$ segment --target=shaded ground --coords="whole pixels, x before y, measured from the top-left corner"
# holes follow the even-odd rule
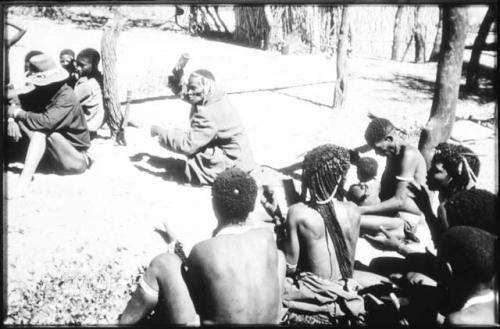
[[[79,176],[60,176],[37,173],[27,197],[7,203],[8,225],[8,261],[9,323],[113,323],[127,301],[127,293],[140,269],[165,248],[163,240],[152,230],[167,221],[183,242],[187,251],[198,241],[209,238],[215,223],[208,188],[197,188],[181,185],[166,177],[165,169],[158,160],[179,157],[159,146],[145,130],[130,128],[127,135],[129,146],[121,147],[106,139],[96,139],[91,149],[96,161],[91,170]],[[358,146],[364,142],[363,133],[368,121],[366,114],[370,112],[389,118],[397,125],[411,132],[409,139],[415,142],[418,130],[427,120],[432,101],[432,87],[436,72],[436,64],[399,63],[383,60],[353,58],[350,65],[352,76],[349,85],[346,109],[333,111],[329,108],[333,98],[334,62],[321,56],[290,55],[286,56],[214,41],[147,29],[135,28],[121,33],[118,45],[118,62],[119,94],[123,100],[126,90],[131,89],[136,100],[132,105],[130,118],[152,124],[187,126],[189,106],[172,96],[164,85],[164,80],[181,52],[189,51],[193,57],[186,70],[204,67],[213,71],[217,79],[223,82],[245,123],[256,159],[260,164],[278,168],[296,161],[305,151],[324,143],[334,143],[348,147]],[[13,81],[21,82],[22,57],[30,50],[39,48],[55,58],[61,49],[70,47],[77,51],[85,47],[100,48],[101,31],[78,29],[70,25],[58,25],[45,20],[26,21],[30,32],[10,51]],[[467,144],[480,154],[482,165],[478,185],[492,191],[497,191],[495,171],[497,155],[494,138]],[[495,104],[468,98],[458,100],[458,115],[476,114],[492,115]],[[360,239],[356,258],[366,263],[378,253]],[[268,168],[263,174],[263,182],[276,184],[281,176]],[[6,175],[8,186],[14,185],[17,179],[16,170],[11,166]],[[256,224],[265,216],[259,206],[252,217]],[[426,231],[421,230],[424,242],[428,242]],[[349,173],[349,182],[354,182],[354,172]],[[383,159],[377,158],[383,166]]]

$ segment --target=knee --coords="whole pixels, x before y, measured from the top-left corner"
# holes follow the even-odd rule
[[[150,265],[150,267],[159,271],[160,272],[172,271],[172,269],[179,268],[182,264],[182,262],[178,256],[174,254],[167,252],[159,255],[155,257],[152,261]]]

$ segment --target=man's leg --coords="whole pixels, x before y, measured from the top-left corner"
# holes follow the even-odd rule
[[[76,150],[70,142],[63,136],[59,132],[55,132],[50,134],[47,138],[48,142],[47,149],[59,167],[58,169],[60,170],[62,174],[76,174],[83,173],[88,167],[88,161],[83,153]]]
[[[360,234],[361,236],[365,234],[370,235],[376,235],[381,234],[380,226],[392,233],[397,237],[403,238],[405,237],[404,230],[404,220],[400,218],[396,217],[381,216],[371,215],[361,215],[361,223]]]
[[[23,169],[19,179],[18,184],[12,194],[8,195],[8,199],[12,199],[24,196],[24,195],[35,172],[45,152],[46,148],[47,141],[47,137],[44,133],[35,131],[29,131],[28,135],[30,139],[29,145],[27,151]]]

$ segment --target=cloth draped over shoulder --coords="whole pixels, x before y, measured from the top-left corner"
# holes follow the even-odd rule
[[[302,272],[297,274],[295,278],[286,278],[284,286],[283,303],[284,307],[289,308],[285,317],[289,317],[295,318],[295,323],[298,323],[297,318],[304,318],[310,324],[334,323],[335,319],[344,318],[353,321],[363,318],[365,314],[364,299],[356,292],[360,287],[358,283],[351,279],[343,279],[338,281],[334,281],[322,278],[310,272]],[[313,319],[311,316],[317,316],[313,323],[309,322]]]
[[[164,129],[160,134],[160,144],[174,152],[184,154],[187,158],[185,172],[188,182],[198,184],[211,184],[217,175],[226,169],[236,167],[246,172],[251,172],[256,166],[246,133],[238,113],[227,97],[222,89],[217,87],[208,97],[203,105],[193,105],[190,114],[190,126],[189,130],[173,129]]]

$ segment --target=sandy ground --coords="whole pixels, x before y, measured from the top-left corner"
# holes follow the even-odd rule
[[[278,168],[296,161],[303,152],[323,143],[333,143],[349,147],[361,145],[369,111],[391,119],[395,124],[412,131],[426,123],[431,105],[436,64],[397,63],[385,60],[353,58],[350,65],[351,77],[345,110],[331,110],[335,62],[322,56],[291,55],[287,56],[199,38],[148,29],[132,29],[121,33],[118,46],[119,93],[122,100],[127,89],[132,89],[135,99],[171,95],[162,82],[182,52],[189,51],[192,57],[187,69],[208,68],[222,81],[244,121],[256,159],[260,164]],[[210,203],[210,189],[185,186],[162,179],[163,168],[149,165],[145,161],[133,162],[129,157],[141,152],[165,158],[177,156],[160,147],[143,129],[128,128],[128,147],[116,146],[108,139],[96,139],[90,149],[96,161],[90,171],[78,176],[61,176],[37,173],[27,197],[6,203],[8,226],[8,287],[10,304],[22,304],[19,289],[32,289],[41,278],[51,275],[59,277],[79,273],[91,279],[99,274],[101,264],[110,264],[123,275],[123,280],[104,283],[108,289],[124,291],[127,279],[137,273],[137,268],[148,264],[151,259],[165,249],[164,243],[152,229],[167,221],[187,247],[187,252],[198,241],[209,238],[215,222]],[[61,49],[69,47],[77,51],[85,47],[100,49],[101,31],[85,30],[44,20],[28,20],[28,34],[10,51],[12,80],[19,84],[23,57],[29,50],[39,49],[55,57]],[[187,127],[189,106],[180,100],[167,98],[132,104],[130,118],[150,123]],[[490,138],[466,144],[480,154],[482,165],[479,181],[480,187],[496,192],[496,139]],[[495,104],[468,100],[458,100],[458,114],[477,113],[488,115],[494,112]],[[105,301],[109,314],[98,323],[111,323],[126,303],[126,298],[116,298]],[[365,263],[380,253],[360,239],[356,258]],[[263,176],[263,183],[277,184],[280,175],[268,169]],[[10,188],[17,181],[17,171],[11,167],[5,176]],[[49,314],[38,323],[61,323],[65,321]],[[257,222],[265,216],[258,207],[251,218]],[[428,242],[428,232],[423,228],[420,233],[423,240],[422,249]],[[355,182],[354,172],[349,173],[349,182]],[[10,316],[11,323],[21,316]],[[53,307],[66,309],[64,304]],[[383,167],[383,159],[377,158]],[[14,306],[9,305],[11,314]]]

